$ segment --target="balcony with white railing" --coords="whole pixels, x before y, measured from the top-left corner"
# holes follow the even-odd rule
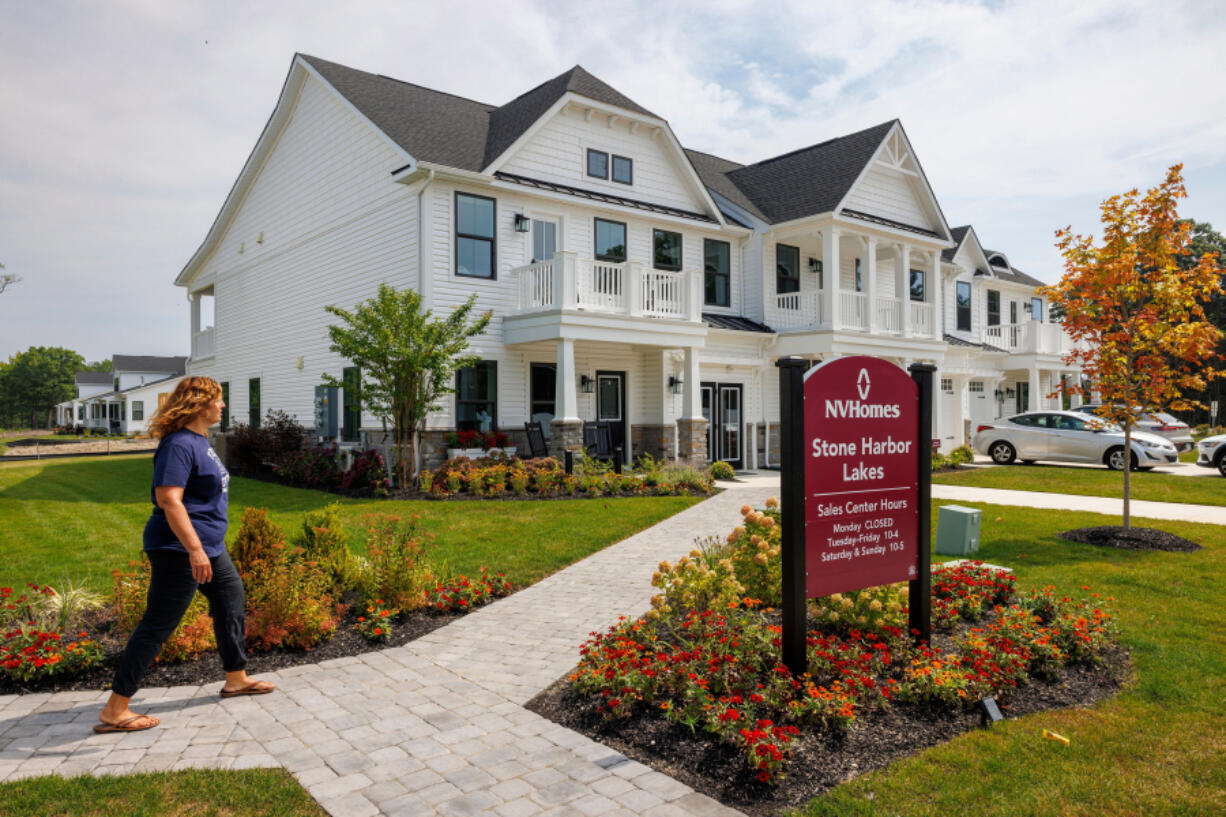
[[[210,326],[201,331],[195,333],[192,339],[192,360],[199,360],[213,357],[215,353],[215,348],[214,327]]]
[[[902,330],[901,310],[902,302],[897,298],[879,296],[875,298],[876,304],[876,311],[877,327],[881,331],[893,334],[900,334]]]
[[[992,346],[1012,353],[1023,354],[1066,355],[1074,345],[1059,323],[1046,323],[1031,320],[1019,323],[988,326],[984,328],[984,342]]]
[[[822,307],[822,293],[818,291],[806,291],[777,294],[774,315],[770,322],[771,327],[781,330],[801,329],[817,327],[821,323]]]
[[[642,318],[667,319],[700,323],[702,306],[701,275],[690,271],[667,271],[648,268],[638,262],[611,262],[578,257],[573,252],[557,252],[553,259],[534,263],[512,270],[518,282],[518,314],[556,310],[577,310]]]
[[[910,324],[913,334],[926,337],[930,336],[940,338],[935,321],[935,311],[933,303],[912,301],[908,303]]]
[[[844,291],[839,293],[840,317],[842,326],[848,329],[866,331],[870,328],[867,295],[861,293]]]

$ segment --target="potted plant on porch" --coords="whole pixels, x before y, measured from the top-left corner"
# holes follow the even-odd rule
[[[483,432],[475,430],[451,431],[446,438],[448,460],[463,457],[474,459],[499,453],[512,458],[516,453],[517,447],[507,445],[511,439],[506,433],[499,431]]]

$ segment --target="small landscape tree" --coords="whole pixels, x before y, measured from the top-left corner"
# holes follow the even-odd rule
[[[439,398],[453,391],[454,372],[477,361],[477,356],[464,354],[470,338],[483,332],[491,320],[490,311],[470,321],[477,297],[475,293],[443,319],[433,319],[431,310],[422,311],[421,294],[409,289],[401,291],[382,283],[376,295],[349,311],[333,305],[324,308],[342,320],[341,325],[329,325],[330,349],[361,368],[360,396],[364,407],[393,426],[398,470],[401,485],[409,485],[409,477],[415,473],[416,439]],[[324,381],[334,387],[344,386],[338,379],[325,374]]]
[[[1057,244],[1064,258],[1066,272],[1058,284],[1040,290],[1062,309],[1064,328],[1077,343],[1064,362],[1079,364],[1103,399],[1105,416],[1125,427],[1123,528],[1130,526],[1130,467],[1132,429],[1139,412],[1170,408],[1180,410],[1197,404],[1186,396],[1190,390],[1203,390],[1209,381],[1226,373],[1211,366],[1222,331],[1206,319],[1205,303],[1222,290],[1217,254],[1204,252],[1195,263],[1187,263],[1192,233],[1191,224],[1178,218],[1177,200],[1186,196],[1179,163],[1169,168],[1165,181],[1142,196],[1136,188],[1101,203],[1102,241],[1096,244],[1093,237],[1074,234],[1069,226],[1056,232]]]

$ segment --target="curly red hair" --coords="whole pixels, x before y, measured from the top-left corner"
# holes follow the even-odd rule
[[[212,401],[222,397],[221,385],[210,377],[193,376],[182,379],[171,395],[149,420],[148,433],[153,437],[159,439],[183,428]]]

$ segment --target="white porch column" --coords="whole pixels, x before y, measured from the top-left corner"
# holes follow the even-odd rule
[[[1070,407],[1075,409],[1083,405],[1084,401],[1083,396],[1079,390],[1075,390],[1070,393]],[[1072,378],[1073,385],[1080,387],[1080,372],[1073,372],[1068,375]]]
[[[900,297],[907,298],[909,291],[910,247],[906,244],[900,244],[896,253],[895,276],[895,291]],[[911,335],[910,312],[909,303],[904,299],[904,307],[901,311],[900,320],[901,334],[906,337]]]
[[[1028,411],[1037,411],[1040,407],[1040,386],[1039,369],[1036,367],[1031,367],[1028,373],[1029,377],[1028,396]]]
[[[953,436],[952,447],[956,448],[967,443],[965,432],[965,424],[968,414],[969,392],[969,378],[965,375],[961,375],[954,378]]]
[[[941,250],[932,250],[929,276],[930,280],[925,288],[924,300],[931,305],[931,336],[939,340],[943,339],[943,315],[942,284],[940,267],[941,259]]]
[[[866,277],[865,286],[868,314],[868,327],[870,334],[876,334],[878,330],[879,318],[877,306],[877,298],[878,290],[876,278],[877,274],[876,256],[878,240],[869,236],[865,241],[865,255],[862,272],[862,277]],[[905,301],[901,301],[903,310],[907,307]]]
[[[191,316],[191,326],[189,342],[189,351],[192,358],[197,357],[197,336],[201,329],[201,293],[189,293],[190,310]]]
[[[822,232],[822,313],[820,317],[821,323],[836,331],[841,329],[841,319],[839,299],[840,266],[839,247],[841,232],[838,228],[830,227]]]
[[[555,419],[566,422],[581,422],[578,415],[577,402],[578,382],[575,374],[574,351],[574,341],[570,339],[560,339],[557,346],[557,369],[555,393]]]
[[[577,274],[576,255],[574,251],[556,251],[554,258],[554,265],[553,269],[554,277],[553,288],[554,300],[553,307],[563,309],[573,309],[577,304],[576,275]]]
[[[625,265],[626,274],[628,279],[626,283],[627,305],[627,311],[630,316],[641,317],[643,313],[643,305],[644,301],[643,292],[644,279],[643,272],[643,266],[641,262],[633,261]]]
[[[682,419],[702,419],[700,371],[697,349],[693,347],[686,347],[685,350]]]

